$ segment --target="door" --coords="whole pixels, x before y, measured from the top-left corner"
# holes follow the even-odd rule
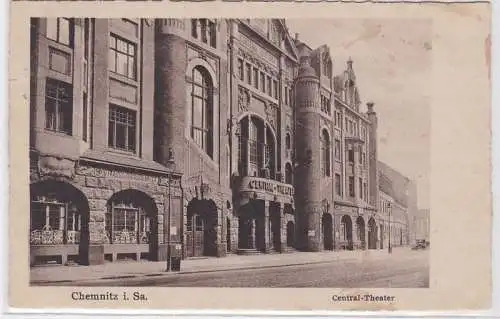
[[[186,245],[186,253],[187,257],[196,257],[203,256],[204,244],[204,223],[202,217],[196,214],[194,214],[188,218],[187,224]]]

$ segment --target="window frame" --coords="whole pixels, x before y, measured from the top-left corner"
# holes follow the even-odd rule
[[[64,17],[57,17],[57,18],[47,18],[46,23],[47,23],[46,28],[46,38],[62,45],[72,48],[74,45],[74,23],[73,19]],[[62,41],[61,40],[61,21],[67,21],[68,25],[68,35],[67,33],[68,42],[66,43]],[[49,36],[49,23],[53,23],[50,21],[54,21],[54,19],[55,19],[55,28],[56,34],[55,38]]]
[[[73,88],[71,84],[51,78],[46,78],[45,89],[45,130],[72,136],[73,132]],[[49,109],[51,105],[55,108],[53,111],[49,113]],[[50,95],[53,91],[57,92],[55,96]],[[63,126],[67,125],[67,127]]]
[[[108,147],[114,150],[135,154],[139,148],[137,136],[138,130],[137,115],[137,111],[115,104],[111,103],[109,104],[108,127]],[[124,134],[125,138],[124,143],[125,146],[123,148],[117,146],[117,124],[123,126],[124,126]],[[112,118],[114,112],[116,116],[126,117],[126,122],[122,121],[118,121],[118,117]],[[130,144],[130,135],[134,136],[133,137],[133,144]],[[131,119],[134,125],[130,125],[130,119]],[[134,134],[129,133],[132,127],[132,133]],[[111,128],[113,133],[111,135]],[[119,111],[122,114],[118,114]],[[134,145],[131,148],[130,145]]]
[[[213,81],[208,71],[203,66],[197,66],[192,69],[191,79],[188,84],[190,85],[191,107],[191,113],[190,134],[191,138],[209,157],[213,159],[214,153],[214,104]],[[201,119],[197,120],[197,112],[195,112],[195,101],[197,100],[201,102]],[[201,79],[201,83],[198,83],[196,79],[196,72],[198,72]],[[195,132],[201,132],[201,140],[198,140],[195,135]],[[202,96],[196,93],[197,89],[201,89]],[[202,128],[194,124],[198,122],[202,123]]]
[[[108,69],[111,73],[119,75],[124,77],[130,80],[137,81],[138,79],[138,70],[137,66],[138,56],[138,48],[137,43],[126,39],[116,34],[111,32],[109,35],[109,40],[110,40],[108,52]],[[124,56],[127,62],[126,67],[126,74],[119,72],[118,67],[118,56]],[[123,42],[126,46],[127,52],[120,51],[119,46],[119,41]],[[132,69],[133,74],[130,77],[130,63],[131,59],[133,64]],[[133,48],[133,52],[134,53],[130,54],[131,48]],[[112,61],[114,61],[114,65],[112,65]],[[113,56],[113,59],[110,57]]]

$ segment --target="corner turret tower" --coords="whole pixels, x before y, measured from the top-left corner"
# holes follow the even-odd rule
[[[299,249],[307,251],[321,251],[321,194],[320,190],[321,170],[321,164],[320,125],[321,121],[320,108],[320,82],[315,70],[310,66],[310,56],[302,56],[295,85],[296,117],[296,149],[297,159],[295,179],[296,207],[298,223],[298,234]]]

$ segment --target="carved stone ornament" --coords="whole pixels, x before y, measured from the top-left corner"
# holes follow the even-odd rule
[[[248,110],[250,103],[250,99],[251,99],[249,91],[245,88],[243,87],[239,87],[238,98],[238,107],[240,112],[244,112]]]
[[[266,119],[270,124],[273,128],[276,128],[277,106],[275,104],[271,103],[266,103],[265,106]]]
[[[38,163],[39,172],[40,176],[60,177],[64,178],[73,179],[75,172],[75,161],[65,158],[58,157],[52,156],[40,156]]]

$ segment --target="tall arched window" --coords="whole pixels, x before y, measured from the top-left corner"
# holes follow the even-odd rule
[[[191,129],[191,136],[196,143],[211,157],[213,157],[213,85],[209,73],[203,68],[199,66],[193,69],[191,87],[191,106],[192,110]]]
[[[322,165],[322,172],[323,176],[330,176],[330,169],[331,165],[330,156],[330,140],[328,132],[325,130],[323,130],[322,135],[321,141]]]

